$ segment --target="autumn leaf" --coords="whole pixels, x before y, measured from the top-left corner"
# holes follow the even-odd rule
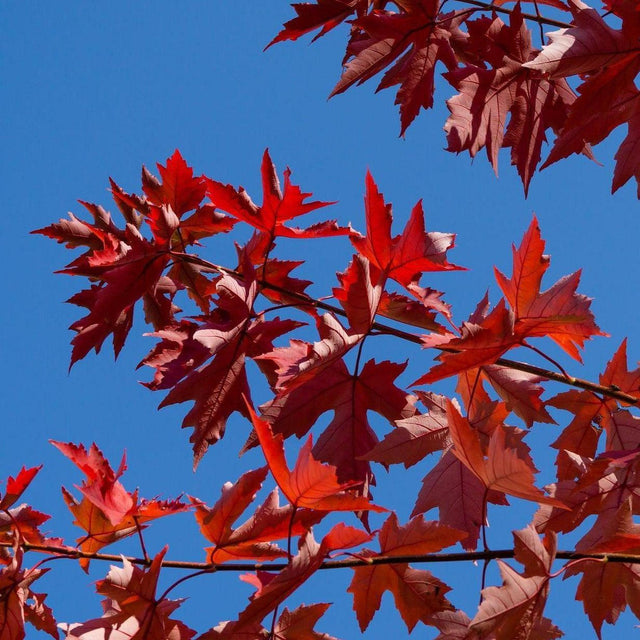
[[[365,205],[367,235],[352,233],[350,239],[356,250],[383,274],[406,287],[417,282],[423,272],[456,270],[461,268],[447,262],[446,251],[453,247],[455,236],[451,234],[425,231],[423,209],[420,201],[413,209],[409,220],[402,234],[391,238],[392,209],[390,204],[386,204],[371,174],[367,171]],[[376,272],[371,271],[375,280],[380,279]]]
[[[14,479],[12,476],[7,477],[4,495],[0,494],[0,511],[8,509],[17,501],[29,485],[42,466],[42,465],[28,469],[23,466]]]
[[[23,550],[17,547],[11,561],[7,566],[0,568],[0,590],[2,606],[0,606],[0,638],[8,640],[22,640],[26,637],[24,625],[27,620],[37,629],[45,632],[57,640],[59,636],[55,619],[51,610],[44,602],[46,595],[33,592],[30,587],[32,583],[46,573],[49,569],[22,569]]]
[[[134,534],[148,522],[164,516],[188,510],[190,508],[180,501],[138,500],[137,492],[129,493],[118,480],[126,468],[124,456],[117,472],[114,472],[109,463],[94,443],[87,452],[83,445],[51,441],[59,450],[84,472],[86,479],[79,488],[83,495],[82,501],[78,502],[70,492],[62,488],[63,496],[68,507],[76,519],[73,523],[87,531],[85,536],[78,539],[79,547],[84,552],[93,553],[105,546],[123,538]],[[88,558],[80,558],[79,562],[84,571],[88,570],[89,562]]]
[[[407,563],[399,562],[395,564],[382,564],[355,568],[353,580],[347,590],[354,595],[354,607],[361,630],[364,631],[380,606],[383,593],[388,590],[393,594],[396,606],[410,632],[419,621],[428,623],[430,616],[437,611],[452,610],[452,606],[444,596],[451,589],[427,571],[412,569]],[[399,527],[396,515],[392,513],[383,526],[378,536],[380,544],[380,554],[366,550],[366,557],[419,555],[436,552],[464,538],[464,533],[435,522],[427,522],[420,516],[414,518],[406,525]]]
[[[122,568],[112,566],[106,578],[97,582],[96,588],[99,593],[108,597],[103,602],[104,616],[84,622],[66,625],[67,640],[89,640],[96,637],[95,631],[101,630],[101,637],[126,638],[132,640],[165,639],[190,640],[196,633],[180,621],[168,617],[181,605],[181,600],[156,599],[156,591],[159,574],[167,547],[155,556],[149,568],[144,570],[132,564],[124,556]]]
[[[526,66],[543,72],[554,78],[579,74],[585,80],[578,88],[580,95],[572,106],[567,120],[544,167],[582,149],[585,143],[598,144],[621,124],[628,124],[628,133],[618,149],[612,187],[613,193],[634,176],[640,185],[640,168],[635,150],[640,129],[640,120],[637,116],[639,93],[633,80],[640,69],[640,56],[637,49],[638,16],[624,10],[621,29],[615,29],[608,25],[594,8],[574,0],[574,17],[572,27],[549,33],[550,43]]]
[[[396,421],[394,429],[385,436],[383,440],[374,447],[366,454],[365,458],[387,465],[402,463],[408,468],[421,460],[430,453],[444,449],[450,444],[449,431],[447,422],[444,396],[439,396],[418,391],[418,396],[429,409],[428,413],[419,414]]]
[[[531,501],[567,509],[561,501],[544,495],[542,491],[534,486],[534,471],[528,463],[519,457],[516,450],[507,446],[505,431],[500,425],[495,429],[489,441],[486,457],[477,434],[450,400],[447,405],[447,415],[451,438],[454,444],[453,454],[482,482],[486,488]]]
[[[513,247],[513,273],[510,280],[495,268],[495,276],[515,316],[514,332],[520,340],[530,337],[550,337],[567,353],[576,360],[581,361],[579,350],[583,348],[585,341],[596,335],[605,335],[596,325],[590,307],[591,300],[576,292],[580,277],[580,271],[562,278],[546,291],[540,292],[541,280],[549,265],[549,257],[543,254],[545,244],[541,237],[537,220],[534,216],[519,248]]]
[[[286,567],[276,574],[268,573],[264,571],[240,577],[254,586],[258,589],[253,595],[249,604],[241,613],[238,620],[242,624],[259,622],[295,590],[315,573],[329,554],[338,550],[358,546],[370,540],[372,536],[363,531],[339,523],[332,528],[319,545],[309,532],[300,539],[298,554],[291,559]]]
[[[503,587],[488,587],[482,590],[482,601],[476,615],[470,623],[471,628],[477,631],[483,637],[494,637],[498,640],[510,640],[527,630],[529,637],[552,639],[561,637],[563,633],[542,615],[544,610],[549,590],[549,572],[556,552],[555,536],[548,537],[543,544],[533,529],[530,527],[514,533],[516,559],[526,565],[523,574],[518,573],[503,561],[497,560],[503,581]]]
[[[258,437],[270,470],[278,485],[291,504],[297,508],[302,507],[324,511],[385,511],[385,509],[369,502],[366,498],[348,492],[360,483],[354,482],[340,484],[337,480],[335,467],[321,464],[311,455],[312,441],[311,435],[300,450],[294,469],[289,471],[284,454],[283,440],[281,435],[274,436],[268,423],[260,418],[248,407],[253,425]]]
[[[491,365],[507,351],[519,342],[514,332],[514,315],[502,301],[485,317],[478,322],[463,322],[460,337],[455,337],[453,333],[441,336],[431,334],[422,339],[425,347],[437,346],[446,349],[436,357],[442,363],[435,366],[428,372],[413,382],[411,386],[427,384],[485,365]]]
[[[523,19],[519,3],[510,13],[510,24],[506,25],[499,17],[482,17],[468,25],[470,38],[479,37],[485,60],[493,67],[469,66],[449,70],[444,77],[461,93],[446,101],[451,114],[445,125],[448,145],[447,150],[458,153],[467,150],[473,158],[484,146],[488,158],[497,174],[498,166],[498,153],[501,147],[511,147],[511,163],[516,165],[526,193],[541,156],[541,147],[546,138],[546,130],[550,128],[557,132],[562,126],[575,96],[564,79],[549,79],[534,71],[524,64],[534,58],[537,52],[532,48],[530,32]]]
[[[263,193],[263,202],[261,206],[257,206],[242,187],[236,189],[230,185],[226,185],[206,177],[206,192],[214,206],[266,233],[271,240],[278,236],[297,238],[312,238],[349,234],[349,228],[340,228],[335,221],[321,222],[305,229],[293,228],[284,225],[287,221],[333,203],[316,201],[307,203],[303,202],[312,194],[301,192],[300,188],[292,184],[290,180],[291,171],[287,169],[284,173],[284,190],[281,189],[274,165],[267,150],[264,153],[261,169]]]
[[[450,70],[456,67],[457,61],[450,43],[451,31],[456,25],[452,21],[452,14],[443,15],[439,13],[441,3],[437,0],[416,0],[411,2],[395,3],[402,11],[376,11],[358,17],[351,22],[357,33],[347,48],[343,74],[330,96],[341,93],[355,84],[362,84],[390,65],[378,86],[379,90],[400,84],[395,103],[400,105],[401,136],[422,108],[427,109],[433,106],[434,79],[436,63],[440,61]]]
[[[320,603],[312,605],[301,605],[291,612],[285,607],[277,622],[273,633],[274,639],[281,640],[338,640],[327,634],[314,631],[313,628],[319,619],[326,611],[330,605],[326,603]]]
[[[150,202],[158,207],[166,206],[170,208],[178,218],[188,211],[197,209],[205,195],[206,186],[202,177],[193,177],[193,170],[186,163],[177,149],[172,156],[166,161],[166,166],[156,164],[163,182],[160,182],[143,167],[142,180],[142,187]]]
[[[349,372],[342,358],[324,370],[322,375],[315,376],[289,393],[279,395],[272,401],[261,406],[263,417],[270,423],[273,434],[281,434],[286,438],[292,435],[302,438],[325,412],[333,411],[333,418],[318,439],[312,451],[313,456],[336,467],[339,482],[365,482],[364,491],[374,478],[368,462],[370,451],[376,447],[378,439],[370,423],[368,412],[373,410],[390,422],[413,415],[415,411],[411,397],[395,385],[395,379],[405,370],[405,365],[369,360],[355,376]]]
[[[195,428],[189,440],[193,443],[195,467],[210,445],[218,441],[224,434],[229,416],[236,411],[248,417],[243,397],[251,397],[246,372],[246,358],[259,356],[273,349],[272,341],[279,336],[301,325],[297,321],[277,319],[265,320],[263,316],[254,317],[253,306],[259,290],[254,275],[246,272],[244,281],[228,275],[221,277],[216,286],[218,297],[216,308],[199,327],[184,321],[180,326],[155,333],[163,340],[142,363],[156,368],[155,380],[149,386],[154,389],[170,388],[169,392],[159,407],[190,401],[195,403],[183,420],[182,426]]]
[[[274,542],[279,539],[302,535],[308,531],[310,526],[318,521],[324,515],[304,509],[294,510],[294,506],[279,507],[277,489],[271,493],[250,519],[236,529],[231,528],[233,524],[255,498],[267,473],[267,467],[244,473],[236,483],[226,483],[223,487],[221,496],[212,509],[192,498],[195,509],[195,515],[202,534],[215,545],[207,548],[208,562],[218,564],[229,560],[244,559],[269,559],[287,556],[287,552],[279,548]]]
[[[316,4],[309,2],[291,4],[297,15],[283,25],[283,28],[266,47],[267,48],[279,42],[290,40],[296,40],[302,36],[316,29],[320,29],[319,33],[314,36],[314,41],[322,36],[343,22],[354,13],[362,14],[377,0],[316,0]]]
[[[449,448],[423,479],[421,488],[411,515],[415,516],[427,512],[433,508],[439,508],[439,523],[467,533],[467,536],[460,541],[464,550],[476,550],[481,526],[488,524],[486,502],[501,505],[509,505],[503,493],[495,490],[487,490],[483,482],[458,459]]]
[[[356,333],[348,332],[331,313],[326,313],[319,317],[316,324],[321,339],[312,344],[297,339],[291,340],[289,347],[281,347],[269,352],[263,353],[255,358],[259,361],[269,361],[274,368],[277,375],[275,386],[277,391],[289,394],[299,387],[311,381],[342,358],[348,351],[361,342],[365,335]]]

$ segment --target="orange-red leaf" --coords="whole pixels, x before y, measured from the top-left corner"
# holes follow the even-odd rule
[[[358,484],[353,482],[340,484],[337,479],[335,467],[319,463],[311,454],[312,440],[311,435],[301,449],[293,470],[289,470],[284,453],[283,439],[281,435],[274,436],[268,423],[257,416],[249,406],[252,423],[257,434],[268,465],[275,480],[291,504],[295,506],[327,511],[385,511],[385,509],[369,502],[366,498],[348,493],[347,490]]]

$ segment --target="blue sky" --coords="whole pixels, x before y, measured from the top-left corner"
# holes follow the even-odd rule
[[[502,155],[498,180],[485,158],[446,154],[443,127],[451,89],[441,81],[434,110],[420,116],[401,140],[393,92],[373,93],[373,83],[326,101],[339,73],[346,32],[340,29],[309,47],[307,40],[262,50],[293,12],[284,0],[217,2],[58,3],[6,0],[0,5],[3,101],[0,106],[0,157],[6,230],[3,254],[6,292],[1,314],[3,334],[1,388],[4,421],[0,449],[0,479],[16,472],[20,465],[46,465],[26,497],[33,506],[52,515],[51,531],[70,540],[78,536],[60,496],[60,483],[70,488],[82,480],[76,468],[48,444],[48,439],[98,444],[115,464],[126,447],[130,467],[123,482],[146,497],[191,494],[213,504],[223,483],[263,463],[257,451],[235,458],[250,428],[234,417],[223,442],[210,450],[194,475],[187,432],[179,428],[186,406],[155,410],[162,397],[136,383],[150,376],[134,368],[152,344],[139,321],[116,364],[107,345],[99,356],[90,355],[68,374],[70,325],[78,316],[77,308],[62,303],[83,284],[53,273],[72,258],[61,246],[28,233],[80,209],[77,199],[99,203],[114,211],[107,192],[109,175],[128,191],[138,191],[141,164],[153,169],[177,148],[198,173],[245,188],[259,200],[259,163],[266,146],[280,171],[289,165],[295,182],[319,199],[340,201],[326,215],[363,230],[364,175],[370,169],[387,200],[393,203],[399,231],[417,199],[423,199],[428,229],[459,234],[451,259],[471,271],[439,275],[423,283],[444,290],[459,322],[467,316],[488,287],[494,300],[498,300],[492,266],[511,272],[511,242],[519,242],[535,211],[552,260],[546,284],[582,267],[581,292],[594,298],[593,309],[600,327],[612,335],[588,343],[584,368],[563,360],[574,374],[594,380],[624,336],[630,336],[630,360],[639,359],[638,327],[640,275],[637,250],[639,223],[635,184],[609,195],[616,136],[595,150],[603,167],[579,157],[566,160],[534,176],[527,201],[507,154]],[[195,579],[175,595],[188,598],[182,618],[199,632],[238,614],[252,590],[231,574]],[[90,582],[103,577],[108,567],[96,563],[88,578],[71,562],[57,561],[51,574],[40,583],[60,621],[77,621],[100,615],[99,597],[91,592]],[[345,575],[322,575],[290,603],[335,602],[317,628],[340,638],[358,637]],[[168,540],[171,558],[203,560],[202,539],[187,515],[152,526],[147,544],[157,551]],[[310,255],[301,272],[316,282],[313,292],[326,296],[351,256],[346,242],[328,239]],[[378,502],[399,506],[401,520],[407,518],[425,468],[379,472]],[[593,632],[573,597],[574,581],[553,586],[547,614],[571,637]],[[451,600],[472,616],[477,604],[480,566],[434,568],[436,575],[456,588]],[[499,532],[526,525],[529,506],[515,508],[515,521],[505,509],[491,513],[490,542],[497,547],[510,537]],[[365,637],[376,638],[403,631],[388,595]],[[233,248],[229,245],[206,247],[205,256],[215,261],[232,260]],[[543,445],[554,439],[559,427],[538,424],[533,439]],[[367,357],[400,359],[397,345],[383,344]],[[629,633],[635,622],[629,615],[620,621],[619,633]],[[541,467],[552,463],[543,453],[535,457]],[[423,628],[413,634],[433,638],[433,630]],[[417,356],[428,367],[432,356],[421,352]],[[135,544],[118,550],[137,553]],[[268,399],[258,386],[257,401]],[[609,627],[603,637],[617,637]],[[405,384],[418,376],[406,373]]]

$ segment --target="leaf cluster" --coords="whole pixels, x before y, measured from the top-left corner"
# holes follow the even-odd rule
[[[393,212],[370,173],[365,178],[365,232],[329,220],[298,228],[296,218],[327,207],[294,184],[287,168],[282,187],[268,151],[263,156],[261,205],[244,190],[193,172],[177,150],[159,169],[160,179],[143,169],[141,194],[128,194],[112,180],[112,195],[125,223],[121,226],[99,205],[82,203],[92,217],[88,222],[73,215],[36,232],[82,252],[62,272],[88,279],[90,285],[69,300],[87,311],[73,326],[71,365],[111,339],[116,356],[124,346],[137,307],[141,307],[156,344],[140,363],[154,370],[149,389],[166,393],[161,405],[190,403],[182,425],[191,431],[195,465],[222,437],[233,412],[248,418],[252,431],[244,449],[259,446],[267,464],[226,485],[212,508],[200,499],[144,500],[121,484],[125,460],[115,472],[96,445],[53,444],[86,475],[78,498],[63,488],[64,498],[82,534],[74,546],[43,536],[39,526],[48,518],[26,505],[14,506],[38,469],[24,470],[8,481],[0,505],[3,612],[0,637],[23,638],[25,620],[58,637],[52,613],[30,586],[44,570],[22,568],[24,550],[38,549],[56,557],[77,558],[85,570],[91,559],[107,559],[100,549],[136,534],[141,541],[142,559],[126,559],[96,586],[105,599],[102,617],[62,627],[68,637],[192,638],[196,633],[174,616],[181,602],[167,598],[173,589],[193,575],[251,568],[242,578],[257,590],[233,621],[218,623],[199,638],[326,637],[312,629],[328,605],[321,603],[281,611],[281,605],[321,568],[353,567],[350,589],[359,626],[364,632],[380,606],[382,594],[389,590],[409,631],[419,623],[437,628],[440,638],[557,638],[563,633],[543,614],[552,578],[579,574],[578,597],[598,634],[604,622],[613,623],[627,605],[639,616],[637,495],[639,419],[629,407],[640,399],[640,370],[629,370],[623,342],[597,382],[578,381],[546,352],[551,345],[578,363],[587,340],[601,335],[586,296],[578,292],[579,271],[542,288],[550,260],[535,217],[514,252],[511,273],[494,272],[502,297],[492,306],[486,294],[468,319],[457,324],[443,293],[423,285],[424,274],[462,270],[448,257],[456,239],[451,232],[426,231],[422,202],[415,205],[402,232],[393,235]],[[502,586],[482,586],[482,601],[473,618],[454,606],[450,586],[429,571],[411,566],[459,543],[469,558],[493,559],[486,532],[490,509],[507,506],[514,498],[539,505],[533,520],[514,532],[514,547],[501,557],[516,558],[522,570],[500,560]],[[336,235],[349,238],[354,252],[332,291],[332,301],[314,299],[305,292],[310,283],[292,274],[303,262],[277,258],[281,239],[323,242]],[[142,531],[153,519],[191,510],[206,543],[200,565],[165,560],[166,549],[149,556]],[[401,524],[391,506],[374,503],[372,492],[382,468],[419,465],[425,473],[409,521]],[[535,482],[537,452],[528,445],[530,432],[555,424],[550,408],[570,415],[553,445],[557,452],[555,481],[542,490]],[[398,380],[408,363],[365,359],[365,352],[383,334],[405,344],[407,357],[421,372],[408,391]],[[237,225],[248,225],[253,235],[238,248],[235,267],[216,265],[201,256],[205,244],[219,242]],[[336,523],[317,543],[312,528],[331,513],[354,512],[358,526]],[[165,565],[196,569],[158,595],[157,578]],[[250,391],[257,386],[246,364],[254,362],[272,397],[256,409]],[[276,487],[248,518],[237,524],[269,476]],[[514,349],[525,350],[557,371],[505,359]],[[558,538],[575,531],[581,536],[573,555],[557,551]],[[293,465],[286,461],[284,439],[306,438]],[[455,382],[457,398],[440,395],[431,385],[446,379]],[[549,379],[563,382],[570,389],[544,399]],[[317,340],[308,342],[301,318],[316,326]],[[435,363],[425,366],[422,349],[433,350]],[[318,433],[319,417],[331,413],[329,424]],[[348,550],[356,560],[333,559]],[[625,562],[603,562],[611,554]],[[570,559],[555,569],[557,557]]]

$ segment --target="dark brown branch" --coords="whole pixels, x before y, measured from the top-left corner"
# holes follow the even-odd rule
[[[615,399],[630,405],[635,405],[639,402],[637,398],[618,389],[560,373],[527,363],[504,358],[497,358],[495,364],[546,378],[546,379],[570,386],[583,389],[597,394]],[[346,312],[340,307],[286,289],[263,280],[258,280],[259,284],[265,288],[285,294],[291,298],[299,300],[301,305],[311,306],[331,312],[342,317],[346,317]],[[241,279],[243,275],[235,270],[211,263],[197,256],[191,254],[172,252],[173,257],[189,261],[215,273],[224,273]],[[422,341],[419,335],[414,334],[374,321],[372,328],[380,332],[420,345]],[[443,347],[433,347],[445,352],[456,352],[456,350]]]
[[[523,18],[537,23],[543,25],[553,26],[563,28],[569,28],[573,26],[569,23],[557,20],[540,15],[522,13]],[[509,15],[513,13],[513,10],[508,8],[494,6],[490,3],[479,0],[459,0],[461,3],[475,6],[481,9]]]
[[[384,555],[367,558],[352,558],[324,561],[319,569],[323,570],[360,567],[379,565],[411,563],[417,564],[483,561],[489,560],[515,558],[515,549],[501,549],[470,552],[440,553],[417,555],[389,556]],[[284,562],[263,563],[237,562],[218,565],[210,563],[172,560],[163,560],[161,567],[208,572],[272,571],[281,571],[289,565]],[[90,553],[71,548],[24,543],[20,546],[26,551],[32,551],[48,553],[72,559],[82,558],[101,561],[121,562],[124,557],[133,564],[150,567],[152,560],[113,554]],[[640,555],[595,553],[591,554],[572,551],[557,551],[556,560],[588,560],[621,563],[640,564]],[[14,546],[12,542],[0,542],[0,547],[10,548]]]

